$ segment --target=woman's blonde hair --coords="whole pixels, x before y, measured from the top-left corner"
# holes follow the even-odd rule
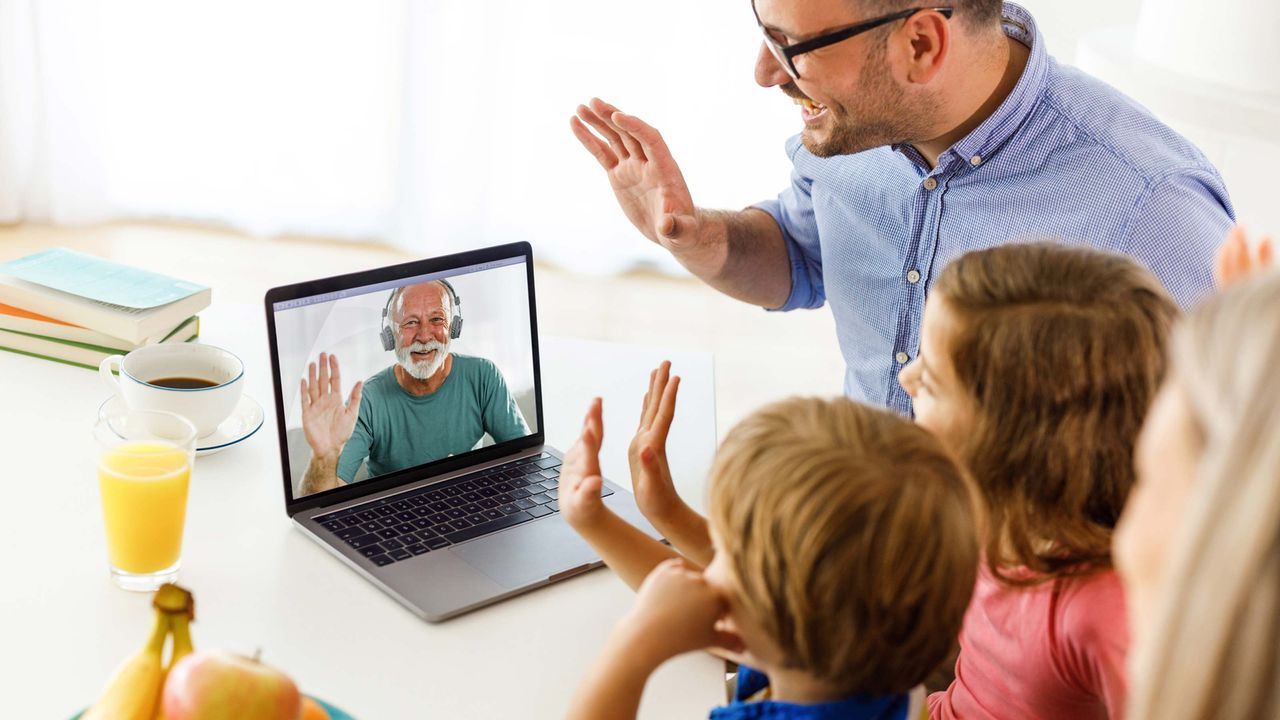
[[[1110,537],[1134,480],[1132,453],[1141,424],[1167,367],[1167,339],[1179,309],[1156,278],[1132,258],[1087,247],[1038,242],[1000,246],[963,255],[943,269],[931,292],[946,302],[955,319],[947,347],[958,378],[976,402],[977,414],[972,431],[958,454],[984,496],[990,527],[984,550],[992,575],[1010,585],[1024,585],[1094,572],[1111,566]],[[1025,568],[1035,572],[1030,577],[1011,569]]]
[[[1249,720],[1280,717],[1280,273],[1253,279],[1205,303],[1177,332],[1173,345],[1174,375],[1186,392],[1204,440],[1204,450],[1185,516],[1172,542],[1169,570],[1155,617],[1143,624],[1151,629],[1133,650],[1129,718],[1136,720]]]
[[[844,399],[796,398],[772,404],[754,413],[730,431],[717,453],[710,481],[710,521],[730,562],[742,607],[758,620],[784,653],[786,664],[851,693],[885,694],[904,692],[923,681],[947,656],[956,640],[976,578],[978,555],[975,514],[978,503],[959,468],[932,435],[901,417]]]

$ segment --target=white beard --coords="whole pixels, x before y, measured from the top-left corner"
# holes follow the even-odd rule
[[[432,340],[425,342],[418,342],[396,348],[395,352],[397,361],[404,371],[417,380],[427,380],[436,374],[444,364],[450,353],[451,341],[444,343]],[[414,361],[411,352],[425,352],[436,350],[434,358],[424,361]]]

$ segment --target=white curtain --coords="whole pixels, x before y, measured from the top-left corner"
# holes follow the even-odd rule
[[[778,92],[760,90],[751,79],[758,37],[750,11],[740,0],[651,0],[643,4],[572,0],[550,2],[435,0],[226,0],[200,3],[157,0],[0,0],[0,222],[39,221],[82,223],[112,218],[172,218],[214,222],[262,234],[287,233],[388,241],[425,255],[514,240],[530,240],[540,256],[581,270],[608,271],[643,263],[671,267],[668,257],[635,233],[617,208],[602,171],[571,135],[567,121],[578,104],[597,94],[659,127],[675,153],[700,205],[739,207],[774,193],[785,184],[789,167],[781,142],[800,125],[793,105]]]

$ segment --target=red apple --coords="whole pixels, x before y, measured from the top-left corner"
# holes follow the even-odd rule
[[[253,659],[215,651],[201,651],[185,656],[169,671],[163,692],[162,703],[165,720],[296,720],[301,715],[301,696],[294,682],[281,672]]]

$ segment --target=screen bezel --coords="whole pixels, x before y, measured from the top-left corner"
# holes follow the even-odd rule
[[[325,507],[487,462],[527,449],[544,445],[545,437],[532,249],[528,242],[517,242],[273,288],[267,291],[264,300],[273,384],[273,392],[286,512],[290,516],[317,507]],[[298,498],[294,497],[286,430],[274,306],[278,303],[456,270],[475,265],[521,257],[525,265],[528,301],[537,429],[528,436],[368,479],[342,487]]]

